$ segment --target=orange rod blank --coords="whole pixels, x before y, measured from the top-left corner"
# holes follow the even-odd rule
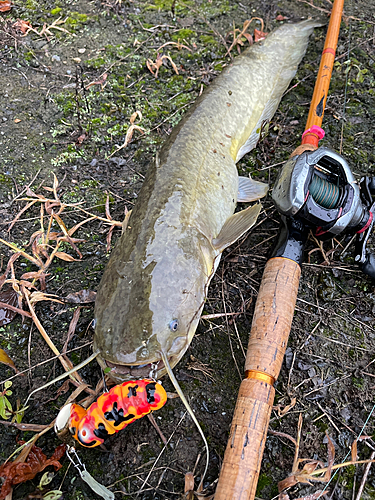
[[[302,144],[310,144],[318,148],[318,142],[322,137],[317,129],[314,130],[313,126],[320,128],[322,124],[330,82],[335,57],[343,8],[344,0],[335,0],[332,10],[324,47],[319,68],[317,79],[315,85],[305,129],[305,132],[302,139]]]

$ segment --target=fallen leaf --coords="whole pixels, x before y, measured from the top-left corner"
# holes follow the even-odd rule
[[[75,143],[77,147],[78,146],[80,145],[90,136],[84,132],[84,133],[80,135],[77,139]]]
[[[5,12],[10,10],[12,5],[10,1],[11,0],[0,0],[0,12]]]
[[[0,363],[6,364],[7,365],[13,369],[17,374],[18,372],[18,371],[13,361],[7,354],[3,349],[0,349]]]
[[[66,298],[65,296],[64,302],[67,302],[77,304],[83,304],[95,302],[96,296],[96,292],[89,290],[83,289],[83,290],[73,293],[69,294]]]
[[[108,77],[107,73],[104,73],[100,79],[96,81],[91,82],[84,88],[88,89],[92,86],[95,85],[101,85],[103,90],[104,86],[105,88],[106,83],[107,75]]]
[[[288,18],[280,14],[276,17],[276,21],[283,21],[288,19]]]
[[[186,499],[188,500],[192,500],[194,495],[193,490],[194,492],[194,476],[192,472],[187,472],[185,475],[185,491],[184,491]]]
[[[4,500],[11,491],[13,486],[34,478],[36,474],[40,472],[50,465],[54,467],[56,472],[63,466],[59,461],[65,453],[66,445],[62,444],[56,448],[51,458],[47,459],[41,448],[34,445],[32,447],[25,462],[21,462],[16,460],[13,462],[8,462],[0,466],[0,477],[4,479],[0,493],[0,500]]]
[[[22,32],[22,33],[27,34],[28,32],[32,27],[31,23],[29,21],[25,21],[23,20],[19,19],[13,24],[13,28],[17,29]]]
[[[255,29],[254,30],[254,41],[257,42],[262,40],[265,39],[268,34],[268,33]]]
[[[61,252],[57,251],[56,253],[55,251],[55,256],[65,261],[70,262],[76,261],[76,259],[70,255],[64,252]]]

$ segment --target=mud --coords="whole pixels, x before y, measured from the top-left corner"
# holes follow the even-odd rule
[[[54,173],[59,181],[59,195],[66,204],[82,201],[94,213],[103,217],[108,196],[112,218],[120,222],[135,202],[149,161],[189,106],[230,60],[222,38],[253,16],[263,18],[266,32],[278,25],[277,15],[290,22],[309,16],[325,18],[331,2],[275,1],[120,1],[16,0],[11,12],[0,14],[0,67],[1,74],[0,129],[1,167],[0,176],[0,237],[26,249],[32,234],[40,228],[40,207],[36,203],[8,233],[9,223],[27,202],[21,200],[26,184],[37,194],[51,194],[42,187],[52,187]],[[353,260],[354,247],[341,238],[323,244],[324,255],[312,237],[307,245],[295,315],[284,365],[276,385],[276,399],[270,429],[296,437],[299,414],[303,416],[300,457],[327,461],[327,432],[335,446],[335,463],[342,463],[359,432],[370,437],[358,444],[359,459],[367,459],[372,452],[374,367],[374,283],[357,269]],[[222,318],[202,320],[191,347],[174,371],[210,443],[210,464],[204,487],[214,492],[226,443],[243,367],[253,310],[265,263],[277,236],[280,219],[268,197],[259,223],[252,233],[226,252],[211,286],[203,315],[223,313]],[[194,471],[196,487],[204,467],[204,446],[197,431],[179,399],[172,399],[154,416],[170,445],[163,451],[162,441],[146,417],[107,441],[107,450],[78,450],[91,475],[117,492],[115,498],[174,499],[183,498],[185,472]],[[321,144],[342,152],[357,178],[372,174],[374,161],[374,2],[349,0],[345,5],[346,22],[342,23],[334,72],[324,120],[325,138]],[[315,30],[306,55],[262,142],[239,163],[240,174],[250,174],[273,185],[281,164],[301,140],[325,35],[325,28]],[[40,365],[54,355],[28,319],[18,319],[0,329],[0,347],[6,350],[19,370],[30,370],[12,379],[11,407],[24,402],[30,392],[64,371],[56,359]],[[76,232],[83,258],[73,262],[55,260],[47,278],[47,292],[63,297],[83,289],[96,290],[109,254],[106,249],[108,225],[95,219]],[[257,497],[266,500],[277,497],[277,483],[291,473],[295,448],[290,440],[270,433],[267,439]],[[62,350],[76,305],[41,302],[36,307],[38,317],[58,349]],[[61,382],[33,396],[23,418],[24,423],[49,424],[74,388],[57,396]],[[77,328],[68,345],[70,359],[76,365],[90,354],[92,303],[81,307]],[[48,488],[62,490],[65,499],[91,499],[95,496],[66,461]],[[364,466],[342,468],[329,485],[329,499],[351,499],[361,480]],[[32,433],[1,426],[1,463],[17,448],[17,439],[31,439]],[[13,499],[32,498],[41,476],[14,489]],[[288,492],[290,498],[299,498],[323,488],[322,483],[297,485]],[[102,376],[94,362],[82,370],[82,376],[93,388]],[[59,443],[51,431],[37,441],[48,456]],[[87,217],[68,207],[61,216],[68,228]],[[30,32],[25,36],[13,26],[17,19],[28,21],[40,33],[45,25],[45,34]],[[133,112],[141,112],[133,122],[145,131],[134,130],[132,141],[122,149]],[[375,498],[375,477],[370,470],[362,498]],[[165,59],[156,78],[148,69],[159,52],[173,59]],[[37,268],[21,258],[15,264],[16,277]],[[0,364],[0,381],[13,377],[12,369]],[[1,244],[2,273],[12,252]],[[165,389],[173,393],[173,385],[165,378]],[[121,230],[114,230],[112,247]],[[67,243],[63,250],[76,256]],[[224,313],[240,313],[225,317]]]

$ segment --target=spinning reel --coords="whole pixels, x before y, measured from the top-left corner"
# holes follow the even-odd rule
[[[326,240],[343,233],[351,235],[357,234],[355,253],[355,260],[366,274],[375,279],[375,255],[366,252],[366,244],[371,232],[374,221],[373,214],[375,207],[371,196],[375,193],[375,177],[363,177],[358,185],[345,159],[335,152],[327,148],[322,147],[314,151],[308,151],[289,159],[280,173],[273,190],[272,197],[278,210],[284,217],[285,226],[276,250],[273,256],[288,258],[300,263],[302,259],[302,253],[309,229],[313,231],[314,235],[321,240]]]

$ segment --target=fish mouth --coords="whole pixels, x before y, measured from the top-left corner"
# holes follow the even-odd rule
[[[115,363],[98,356],[98,362],[108,375],[112,379],[117,383],[121,383],[130,380],[136,380],[146,378],[151,378],[155,379],[161,377],[167,372],[163,361],[159,359],[149,363],[140,365],[128,365]],[[172,362],[173,357],[168,361]],[[111,370],[107,373],[108,368]]]

